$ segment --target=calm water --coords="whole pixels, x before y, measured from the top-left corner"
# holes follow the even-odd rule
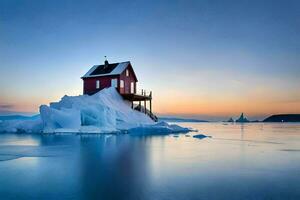
[[[142,137],[125,135],[87,136],[65,135],[48,136],[34,135],[0,134],[0,199],[134,199],[146,200],[151,199],[261,199],[300,199],[300,124],[253,124],[237,125],[218,123],[181,123],[181,125],[196,128],[203,134],[209,135],[213,138],[197,139],[189,136],[199,133],[180,134],[178,138],[173,135],[165,136],[154,136]]]

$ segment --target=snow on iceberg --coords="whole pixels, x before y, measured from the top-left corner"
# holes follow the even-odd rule
[[[154,122],[146,115],[140,112],[131,109],[130,102],[124,101],[115,88],[107,88],[91,96],[86,95],[74,96],[65,96],[58,102],[52,103],[48,106],[44,105],[40,106],[40,110],[41,118],[43,122],[44,132],[115,132],[139,126],[142,124],[154,124]]]
[[[156,123],[148,116],[131,108],[131,103],[123,99],[116,89],[111,87],[112,88],[106,88],[91,96],[86,95],[72,96],[65,96],[58,102],[54,102],[49,105],[40,105],[40,117],[32,120],[15,120],[0,122],[0,131],[11,132],[32,132],[55,133],[63,133],[67,132],[78,133],[102,133],[123,132],[127,132],[131,134],[163,134],[185,132],[191,131],[189,129],[174,125],[170,125],[165,122]]]

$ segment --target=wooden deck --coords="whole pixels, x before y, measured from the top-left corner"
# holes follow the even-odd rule
[[[148,101],[152,100],[152,96],[149,95],[147,96],[142,95],[138,94],[121,94],[121,96],[125,99],[129,101]]]

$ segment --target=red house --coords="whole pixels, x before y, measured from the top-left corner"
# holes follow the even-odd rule
[[[109,64],[107,60],[105,60],[104,65],[95,65],[82,77],[83,81],[83,93],[86,94],[91,95],[105,88],[113,86],[118,90],[120,94],[136,94],[136,82],[138,81],[134,71],[130,62],[113,63]]]
[[[130,61],[110,64],[106,59],[103,65],[95,65],[82,77],[83,81],[83,93],[89,95],[95,94],[97,92],[105,88],[111,87],[115,87],[124,99],[132,103],[132,108],[139,111],[143,112],[151,117],[155,121],[157,121],[157,117],[152,113],[152,91],[148,95],[143,89],[141,94],[137,94],[136,83],[138,81]],[[133,102],[140,102],[135,108]],[[147,100],[149,103],[149,110],[147,110]],[[144,105],[142,107],[141,102],[144,102]]]

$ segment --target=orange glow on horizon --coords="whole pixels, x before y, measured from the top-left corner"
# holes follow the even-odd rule
[[[154,93],[153,108],[154,113],[161,115],[195,116],[199,115],[225,117],[224,118],[236,116],[243,112],[248,116],[268,116],[272,114],[289,113],[300,113],[300,102],[296,97],[294,101],[283,100],[279,100],[279,98],[275,98],[273,94],[255,94],[239,97],[219,94],[219,97],[213,94],[195,95],[195,93],[188,92],[184,93],[177,90],[169,90],[165,91],[161,90]],[[38,94],[33,97],[27,96],[16,97],[11,95],[1,99],[0,104],[4,104],[5,102],[9,102],[14,105],[12,111],[17,112],[29,112],[38,113],[40,104],[48,104],[51,102],[59,101],[64,95],[64,91],[62,89],[59,93],[48,95],[49,96]],[[80,94],[80,90],[74,90],[68,95],[76,95]]]

